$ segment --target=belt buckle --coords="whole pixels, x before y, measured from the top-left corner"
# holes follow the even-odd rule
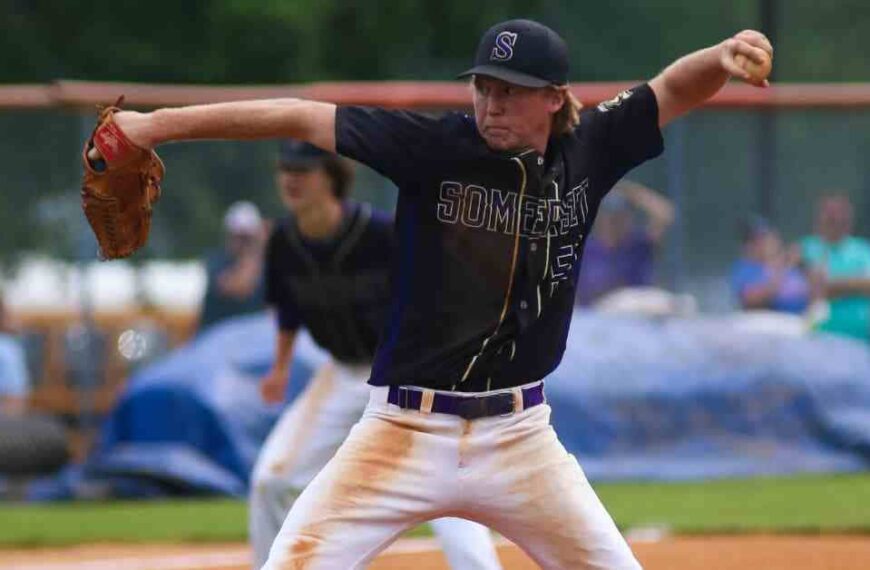
[[[513,403],[513,394],[509,393],[501,393],[485,396],[461,397],[456,407],[457,415],[467,420],[471,420],[500,415],[506,415],[512,413],[514,408]]]

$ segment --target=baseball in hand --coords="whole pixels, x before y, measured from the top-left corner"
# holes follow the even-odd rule
[[[763,85],[765,81],[770,75],[772,68],[772,59],[770,55],[765,53],[761,64],[755,61],[742,54],[738,54],[734,56],[735,63],[749,74],[749,78],[744,81],[754,85]]]

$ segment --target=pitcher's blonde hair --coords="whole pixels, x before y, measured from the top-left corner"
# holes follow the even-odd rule
[[[562,107],[553,115],[552,124],[552,135],[558,135],[567,134],[577,127],[580,122],[580,112],[583,106],[566,85],[553,87],[564,94],[564,102]]]

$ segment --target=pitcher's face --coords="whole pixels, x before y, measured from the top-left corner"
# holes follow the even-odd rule
[[[482,137],[490,148],[499,151],[515,151],[533,147],[540,140],[546,141],[550,134],[553,114],[561,108],[564,96],[551,87],[537,88],[524,87],[486,76],[475,76],[473,82],[473,96],[476,124]]]

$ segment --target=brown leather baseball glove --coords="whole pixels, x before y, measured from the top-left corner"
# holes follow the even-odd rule
[[[84,145],[82,159],[84,171],[81,195],[83,210],[99,244],[101,259],[126,258],[146,243],[150,229],[153,204],[159,199],[161,192],[160,183],[164,175],[164,165],[154,151],[141,148],[132,143],[116,124],[113,117],[122,102],[123,96],[115,105],[102,109],[94,131]],[[95,147],[102,158],[95,160],[88,159],[88,152]]]

